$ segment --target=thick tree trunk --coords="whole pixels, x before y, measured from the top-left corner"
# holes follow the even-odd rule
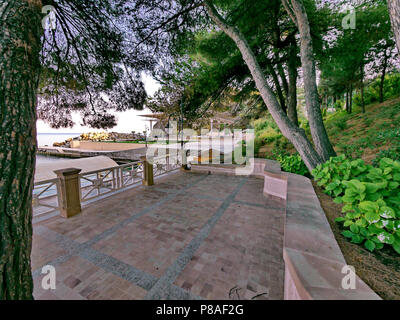
[[[384,83],[386,75],[387,66],[388,62],[388,58],[389,58],[386,52],[386,48],[384,54],[384,59],[382,69],[381,79],[379,89],[379,99],[380,103],[383,103],[384,101]]]
[[[331,157],[336,155],[328,136],[324,125],[320,107],[316,77],[315,58],[314,60],[312,41],[310,27],[308,17],[305,9],[302,0],[282,0],[285,7],[299,29],[300,35],[300,47],[301,59],[304,81],[304,87],[306,104],[312,138],[317,151],[323,161],[327,161]]]
[[[282,87],[285,94],[287,97],[289,94],[289,92],[288,81],[287,81],[285,73],[281,63],[278,63],[277,66],[278,72],[282,83]],[[276,55],[276,58],[279,59],[279,55]]]
[[[365,107],[364,89],[364,84],[362,81],[361,86],[360,92],[361,98],[361,103],[362,113],[365,113],[366,112]]]
[[[322,163],[322,159],[315,150],[303,131],[292,123],[280,106],[272,90],[269,86],[260,66],[254,54],[247,41],[241,32],[234,27],[228,25],[215,9],[210,1],[206,1],[205,6],[210,17],[236,44],[240,51],[251,73],[262,98],[267,106],[270,113],[284,136],[289,139],[301,156],[309,170],[311,170]]]
[[[350,87],[350,91],[349,104],[349,113],[352,113],[353,97],[353,86],[351,83]]]
[[[364,90],[364,65],[362,64],[360,68],[360,76],[361,80],[360,87],[361,103],[362,113],[365,113],[365,107]]]
[[[41,21],[41,1],[35,0],[19,0],[7,1],[1,0],[0,5],[0,22],[1,26],[0,41],[0,157],[0,299],[32,299],[33,288],[30,259],[32,236],[32,194],[36,147],[36,112],[37,92],[40,69],[39,55],[40,51]]]
[[[297,70],[297,48],[295,43],[291,45],[289,54],[288,71],[289,82],[288,87],[288,116],[294,125],[298,126],[297,102],[297,79],[298,75]]]
[[[398,50],[399,54],[400,52],[400,1],[398,0],[388,0],[388,3],[389,11],[391,19],[392,27],[395,37]]]
[[[285,100],[280,83],[279,84],[279,79],[271,63],[269,62],[267,63],[269,72],[272,77],[273,81],[275,85],[276,91],[282,110],[284,110],[285,113],[287,113],[286,101]]]

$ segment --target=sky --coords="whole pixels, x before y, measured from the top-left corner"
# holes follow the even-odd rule
[[[138,116],[138,115],[143,114],[151,114],[151,110],[146,109],[142,111],[131,110],[123,112],[111,112],[116,115],[118,124],[117,126],[106,131],[111,131],[123,133],[129,133],[133,131],[138,132],[143,132],[146,128],[145,126],[149,127],[149,122]],[[41,120],[37,121],[37,129],[38,133],[80,133],[100,131],[105,131],[103,130],[98,130],[85,126],[80,126],[81,120],[81,116],[77,113],[73,115],[73,119],[76,124],[73,128],[69,128],[53,129],[47,124]],[[143,73],[142,75],[142,79],[144,83],[147,94],[151,96],[160,88],[160,84],[147,74]]]

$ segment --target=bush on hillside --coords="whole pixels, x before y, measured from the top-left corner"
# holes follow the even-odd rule
[[[400,161],[400,145],[394,147],[392,147],[386,150],[380,150],[376,157],[372,162],[373,166],[375,167],[379,167],[379,165],[380,161],[384,158],[389,158],[398,161]]]
[[[302,160],[299,154],[294,154],[296,155],[278,155],[276,159],[281,165],[282,170],[286,172],[293,173],[301,175],[306,176],[310,173],[309,172],[306,166]]]
[[[400,255],[400,162],[387,158],[380,159],[378,168],[365,164],[363,160],[350,160],[343,156],[331,158],[331,159],[313,170],[312,174],[326,193],[334,197],[334,203],[344,203],[342,211],[344,216],[337,218],[336,222],[342,223],[345,229],[341,234],[356,244],[363,244],[370,251],[382,249],[385,245],[391,247]]]
[[[394,97],[399,96],[400,90],[400,73],[396,73],[387,75],[384,81],[384,100]],[[366,105],[374,103],[379,102],[380,94],[380,81],[379,77],[372,82],[372,83],[365,87],[364,92],[364,100]],[[354,95],[353,100],[354,104],[361,107],[361,95],[362,94],[358,93]]]
[[[269,119],[261,118],[263,119],[258,119],[254,121],[253,126],[254,124],[254,129],[256,133],[264,130],[268,128],[272,128],[273,129],[278,130],[278,128],[276,124],[273,120],[274,119]]]

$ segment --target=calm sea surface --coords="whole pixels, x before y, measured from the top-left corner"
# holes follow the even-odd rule
[[[52,162],[63,161],[68,160],[70,158],[59,157],[55,157],[43,155],[36,155],[36,163],[39,164],[54,163]]]
[[[68,139],[80,136],[80,133],[38,133],[37,135],[38,145],[39,147],[44,146],[53,146],[53,143],[58,142],[63,142]]]
[[[39,133],[37,134],[38,146],[53,146],[53,143],[58,142],[62,142],[70,138],[72,138],[80,136],[80,133]],[[37,164],[50,163],[58,161],[64,161],[69,159],[67,158],[59,157],[55,157],[42,155],[37,155],[36,158]]]

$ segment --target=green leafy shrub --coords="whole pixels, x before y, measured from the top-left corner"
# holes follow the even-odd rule
[[[309,130],[310,129],[309,122],[308,120],[304,119],[300,119],[299,122],[299,127],[305,130]]]
[[[278,128],[275,122],[271,119],[268,119],[262,118],[254,121],[253,125],[256,133],[264,130],[268,128],[271,128],[277,130]]]
[[[312,172],[319,185],[323,187],[326,193],[334,197],[334,203],[344,203],[342,211],[345,215],[336,219],[336,221],[342,223],[346,230],[341,233],[354,243],[363,244],[370,251],[382,249],[385,244],[390,246],[400,255],[400,162],[387,158],[380,159],[379,168],[364,164],[364,160],[348,160],[343,156],[331,158],[326,164],[319,166]]]
[[[337,111],[342,110],[343,110],[344,105],[345,105],[344,101],[340,100],[337,100],[333,106]]]
[[[365,118],[363,121],[366,127],[370,127],[371,125],[374,121],[373,119],[369,118]]]
[[[282,135],[281,133],[270,127],[268,127],[268,128],[256,133],[256,138],[263,144],[267,144],[272,142],[281,137]]]
[[[377,140],[383,142],[396,140],[394,141],[400,141],[400,128],[395,128],[391,129],[383,130],[378,133]]]
[[[254,138],[254,154],[257,155],[259,154],[260,149],[262,146],[262,142],[261,140],[256,138],[255,140]]]
[[[276,159],[280,162],[282,170],[287,172],[294,173],[305,176],[309,174],[309,172],[306,166],[302,160],[299,154],[294,154],[296,155],[278,155]]]
[[[341,118],[337,119],[334,123],[334,124],[339,130],[343,130],[347,128],[347,119],[345,118]]]
[[[255,154],[258,155],[259,151],[262,146],[273,142],[283,137],[275,123],[272,119],[257,119],[253,123],[255,130],[255,142],[254,140],[255,148]]]
[[[351,161],[344,155],[336,157],[331,157],[328,161],[314,169],[312,173],[319,186],[324,187],[325,191],[328,195],[336,197],[343,193],[345,188],[342,182],[350,180],[356,178],[362,174],[367,170],[364,161],[360,159]]]
[[[385,158],[389,158],[395,160],[400,161],[400,145],[388,149],[386,150],[382,150],[378,153],[376,157],[372,162],[372,163],[374,167],[378,167],[381,159]]]
[[[287,149],[290,144],[289,140],[286,138],[282,136],[281,138],[276,140],[273,146],[272,152],[271,159],[276,160],[277,160],[279,156],[289,156],[290,154]]]
[[[361,157],[364,151],[364,149],[359,147],[357,144],[343,144],[342,147],[342,152],[349,158],[357,158]]]

